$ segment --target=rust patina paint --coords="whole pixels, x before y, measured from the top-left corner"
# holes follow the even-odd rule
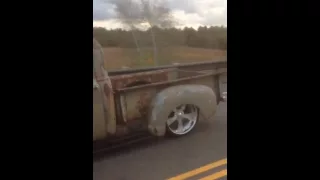
[[[136,107],[140,113],[142,117],[146,117],[148,112],[149,105],[151,101],[151,94],[148,92],[144,92],[140,94],[140,98],[138,102],[137,103]]]
[[[147,72],[136,73],[131,75],[122,75],[114,76],[110,77],[112,84],[115,89],[121,89],[127,87],[129,85],[138,81],[142,81],[150,83],[153,83],[160,82],[168,80],[168,71],[158,70],[157,71]]]

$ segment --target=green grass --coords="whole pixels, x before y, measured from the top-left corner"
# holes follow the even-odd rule
[[[158,61],[159,65],[166,65],[174,63],[185,63],[206,61],[210,61],[216,59],[220,59],[226,56],[226,51],[221,50],[205,49],[201,48],[179,47],[172,47],[168,48],[162,48],[158,49],[158,55],[157,53]],[[153,58],[153,48],[145,48],[141,49],[141,56],[135,49],[125,48],[104,48],[105,58],[106,69],[119,69],[124,66],[132,68],[154,66],[155,62]]]

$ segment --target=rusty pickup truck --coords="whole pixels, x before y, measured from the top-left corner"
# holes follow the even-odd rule
[[[190,71],[177,68],[169,68],[132,73],[109,76],[104,67],[104,55],[101,47],[97,41],[93,39],[93,142],[114,137],[124,136],[139,131],[144,131],[155,136],[163,136],[167,134],[175,136],[181,136],[187,134],[193,130],[198,122],[205,120],[211,120],[216,111],[218,103],[227,98],[221,96],[219,78],[222,73],[226,73],[226,69],[222,70]]]

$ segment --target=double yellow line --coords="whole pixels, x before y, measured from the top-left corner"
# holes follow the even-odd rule
[[[207,165],[201,167],[187,172],[176,176],[168,179],[166,180],[184,180],[186,179],[194,176],[207,171],[214,168],[227,164],[227,158],[220,160]],[[227,169],[224,169],[220,171],[207,176],[200,179],[198,180],[215,180],[219,178],[223,177],[227,175]]]

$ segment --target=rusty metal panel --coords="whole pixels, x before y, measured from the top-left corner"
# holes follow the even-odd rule
[[[138,89],[134,91],[129,92],[124,94],[125,98],[126,110],[126,114],[125,114],[127,122],[142,119],[147,116],[147,111],[151,100],[157,92],[157,89],[152,87],[153,88],[144,88]]]
[[[116,103],[117,107],[116,111],[117,117],[117,124],[126,124],[131,121],[129,120],[140,118],[145,115],[142,113],[146,107],[144,107],[146,97],[148,96],[148,93],[144,93],[141,95],[133,95],[141,98],[138,100],[136,99],[132,100],[131,96],[128,97],[125,95],[116,91],[115,98],[116,96]],[[166,69],[168,70],[163,70],[152,72],[134,74],[118,76],[117,77],[113,77],[113,86],[122,87],[135,82],[141,82],[141,80],[150,79],[147,81],[158,82],[164,82],[177,79],[178,75],[178,72],[173,69]],[[140,108],[132,108],[131,104],[131,100],[132,101],[136,101],[141,104],[135,105],[135,106]],[[116,84],[120,82],[122,84]],[[127,110],[128,108],[129,112]]]
[[[119,89],[115,92],[121,96],[121,113],[126,124],[131,124],[134,122],[145,121],[147,117],[147,114],[151,100],[154,98],[157,93],[166,88],[171,86],[189,84],[200,85],[204,85],[211,88],[217,93],[219,93],[216,88],[219,88],[216,83],[216,81],[221,73],[226,72],[226,68],[225,70],[208,70],[209,73],[202,72],[198,72],[190,71],[192,72],[178,70],[172,71],[166,71],[167,78],[163,81],[159,81],[154,83],[132,87]],[[147,123],[146,121],[141,123]]]
[[[121,75],[113,76],[111,77],[112,87],[115,89],[121,89],[127,87],[133,86],[136,84],[134,83],[144,82],[144,84],[146,84],[160,82],[169,80],[176,77],[171,77],[173,76],[172,72],[174,72],[174,69],[164,69],[166,70],[162,70],[143,72],[131,74]]]
[[[190,77],[180,81],[179,80],[172,84],[167,84],[166,82],[162,84],[155,86],[153,84],[134,88],[133,90],[127,91],[124,88],[120,95],[124,97],[122,99],[122,103],[121,107],[123,110],[122,112],[125,117],[125,120],[128,122],[137,120],[141,119],[145,119],[150,103],[152,99],[156,94],[158,92],[168,87],[176,85],[191,84],[205,85],[213,89],[214,89],[214,75],[206,75],[199,78],[194,78]],[[171,76],[175,76],[178,74],[175,74]]]
[[[205,73],[198,73],[199,75],[189,77],[178,79],[163,82],[153,83],[145,85],[138,86],[125,88],[121,89],[118,89],[117,92],[120,93],[126,92],[133,91],[137,89],[145,88],[150,87],[156,87],[160,88],[168,87],[174,85],[184,83],[182,84],[188,83],[193,80],[198,80],[204,78],[202,77],[212,76],[223,73],[225,73],[225,71],[221,71],[223,72]]]
[[[199,75],[199,72],[195,71],[189,71],[183,70],[179,70],[178,73],[178,77],[179,79],[184,78],[190,77],[193,76]]]
[[[190,81],[189,85],[190,84],[193,84],[204,85],[209,87],[213,89],[214,89],[214,76],[208,76],[204,77],[200,79]]]
[[[227,61],[226,59],[222,59],[220,60],[211,61],[203,62],[191,63],[187,63],[172,65],[159,66],[155,67],[139,68],[129,69],[121,70],[117,70],[109,71],[109,75],[112,76],[114,76],[124,74],[128,74],[142,72],[150,71],[155,70],[173,68],[177,68],[183,70],[200,70],[221,68],[227,68]]]

